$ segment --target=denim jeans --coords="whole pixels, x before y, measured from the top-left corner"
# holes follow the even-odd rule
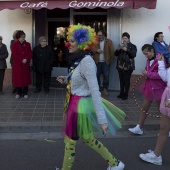
[[[97,78],[99,86],[99,87],[102,86],[104,86],[102,87],[108,89],[109,83],[109,79],[110,65],[107,65],[106,62],[98,62],[97,67]],[[101,78],[100,80],[101,76],[102,74],[103,76],[103,81],[101,84]]]

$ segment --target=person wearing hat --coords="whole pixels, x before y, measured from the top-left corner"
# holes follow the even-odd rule
[[[130,42],[130,35],[126,32],[125,31],[122,35],[122,44],[119,44],[117,49],[114,54],[117,56],[117,65],[116,67],[118,71],[119,76],[120,88],[120,92],[118,96],[116,97],[123,99],[121,100],[125,100],[128,99],[128,95],[130,86],[130,80],[133,70],[135,70],[135,63],[134,58],[136,57],[137,49],[135,45]]]
[[[64,129],[65,136],[64,140],[65,144],[65,151],[63,164],[61,170],[71,170],[74,162],[75,154],[75,147],[78,139],[81,138],[84,144],[85,144],[94,150],[103,157],[106,161],[108,165],[107,170],[124,170],[124,163],[115,158],[100,141],[95,138],[93,133],[95,128],[95,132],[99,132],[105,136],[105,135],[109,133],[114,135],[116,131],[121,127],[121,123],[125,117],[125,113],[121,110],[106,100],[101,98],[101,93],[99,92],[99,88],[96,75],[96,66],[94,60],[90,54],[90,50],[95,46],[96,42],[96,35],[94,30],[90,26],[86,26],[80,24],[76,25],[71,25],[68,29],[68,41],[67,45],[69,50],[69,60],[70,72],[68,76],[60,76],[56,78],[61,84],[67,83],[66,99],[64,106],[64,120],[65,124]]]
[[[0,38],[0,94],[3,94],[3,83],[5,71],[6,67],[7,69],[6,59],[8,56],[8,51],[6,45],[2,43],[3,38],[2,37],[1,35]]]

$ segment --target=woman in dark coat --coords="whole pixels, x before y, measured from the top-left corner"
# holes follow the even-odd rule
[[[118,71],[120,83],[120,93],[117,97],[122,99],[123,100],[129,99],[128,98],[128,94],[130,86],[130,80],[133,70],[135,70],[135,65],[134,58],[136,57],[137,49],[135,45],[130,42],[130,35],[126,32],[122,34],[122,45],[118,45],[118,47],[114,54],[117,56],[117,67],[116,67]]]
[[[13,65],[12,68],[12,77],[13,75],[12,82],[13,86],[16,87],[16,91],[17,90],[15,98],[20,98],[23,94],[24,98],[28,98],[28,87],[31,83],[30,66],[30,61],[32,57],[32,52],[31,48],[30,43],[26,42],[25,38],[25,34],[23,31],[19,30],[16,35],[17,41],[13,43],[12,48]]]
[[[3,83],[5,71],[6,67],[7,69],[6,58],[8,57],[8,53],[6,45],[2,43],[2,39],[3,39],[1,35],[0,38],[0,94],[3,94]]]
[[[50,93],[49,92],[51,76],[51,73],[53,68],[54,56],[52,48],[48,45],[47,44],[47,38],[43,36],[39,38],[39,45],[35,46],[33,50],[33,63],[35,68],[36,76],[36,88],[34,92],[37,93],[39,93],[41,90],[43,84],[43,86],[46,94]]]

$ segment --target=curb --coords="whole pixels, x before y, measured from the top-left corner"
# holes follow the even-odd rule
[[[56,122],[34,122],[36,123],[30,122],[32,123],[24,122],[14,122],[4,123],[0,123],[0,133],[44,133],[42,132],[49,133],[58,133],[62,132],[63,123],[62,121],[58,121]],[[150,131],[151,130],[158,131],[160,127],[158,122],[148,122],[150,123],[145,123],[144,130]],[[123,122],[122,127],[119,131],[127,131],[129,127],[130,128],[136,126],[136,125],[138,122],[137,121],[133,121],[129,122],[125,121],[127,122]]]
[[[39,140],[49,142],[55,142],[60,139],[63,140],[64,136],[61,132],[37,132],[35,133],[1,133],[0,136],[0,140]],[[135,138],[137,137],[142,138],[153,137],[157,137],[158,133],[158,131],[154,131],[153,130],[149,131],[144,131],[144,135],[135,135],[133,134],[128,131],[119,131],[114,135],[116,136],[106,135],[104,138],[102,135],[94,133],[95,137],[101,139],[110,138],[114,139],[115,138]]]

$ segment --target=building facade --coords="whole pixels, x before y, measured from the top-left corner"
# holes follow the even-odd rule
[[[24,2],[24,1],[14,5],[11,3],[8,7],[0,5],[0,24],[1,22],[0,31],[0,35],[3,36],[3,41],[7,46],[10,53],[10,42],[12,38],[12,35],[15,30],[23,30],[26,34],[26,40],[31,43],[33,48],[38,42],[38,37],[44,35],[48,38],[48,42],[53,48],[56,55],[56,60],[54,64],[52,77],[62,74],[67,74],[67,67],[66,65],[64,48],[62,44],[65,39],[65,32],[67,27],[71,24],[75,24],[80,23],[92,26],[95,30],[104,29],[107,33],[107,37],[113,41],[115,50],[120,42],[121,44],[121,34],[124,32],[128,32],[131,36],[130,40],[138,47],[137,56],[135,59],[136,70],[133,72],[133,76],[140,75],[143,68],[144,68],[146,59],[141,52],[142,45],[146,43],[152,43],[154,34],[160,31],[164,32],[164,39],[166,43],[170,44],[170,30],[167,28],[170,24],[169,19],[170,13],[169,8],[170,4],[170,0],[152,0],[148,4],[149,0],[137,0],[138,4],[134,5],[132,0],[118,1],[107,1],[101,9],[101,1],[98,1],[90,6],[86,2],[68,1],[63,1],[65,4],[59,3],[55,4],[51,3],[51,6],[47,7],[48,1],[33,3],[30,1]],[[116,56],[111,66],[110,77],[110,84],[109,89],[118,90],[119,88],[118,74],[116,68]],[[10,54],[8,58],[8,68],[11,68],[9,61],[10,59]],[[150,9],[154,8],[152,3],[156,4],[156,9]],[[16,5],[22,6],[22,9],[18,9]],[[66,7],[66,4],[72,5],[70,7]],[[62,50],[62,56],[58,55]],[[129,6],[133,4],[133,7]],[[138,8],[136,9],[130,9],[132,8]]]

